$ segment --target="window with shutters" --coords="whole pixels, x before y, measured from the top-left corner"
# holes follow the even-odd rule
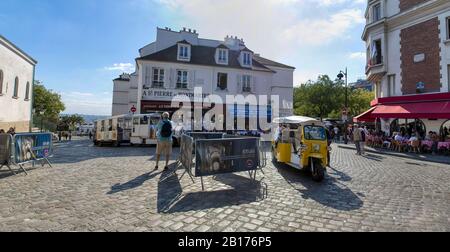
[[[145,68],[144,77],[144,86],[148,87],[151,86],[152,78],[152,68],[150,66],[146,66]]]
[[[217,85],[218,89],[222,90],[226,90],[227,89],[227,85],[228,75],[225,73],[218,73],[217,80]]]
[[[387,93],[388,91],[387,96],[389,97],[391,96],[395,96],[395,74],[391,75],[388,75],[388,88]]]
[[[0,70],[0,95],[4,94],[3,93],[3,81],[4,79],[3,72],[4,71]]]
[[[181,89],[187,89],[188,87],[188,71],[184,70],[177,70],[177,77],[176,88]]]
[[[152,87],[155,88],[163,88],[164,86],[165,70],[161,68],[153,68],[153,76]]]
[[[381,4],[377,4],[373,6],[372,9],[373,22],[379,21],[381,18]]]
[[[251,89],[251,76],[247,75],[243,75],[242,78],[242,91],[245,92],[249,92],[253,91]]]

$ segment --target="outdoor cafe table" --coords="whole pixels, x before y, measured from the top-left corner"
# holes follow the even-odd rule
[[[437,148],[438,146],[438,150],[440,150],[442,147],[442,149],[446,149],[449,150],[450,148],[450,142],[439,142]]]
[[[421,143],[422,146],[426,146],[430,149],[432,149],[433,142],[429,140],[423,140]]]

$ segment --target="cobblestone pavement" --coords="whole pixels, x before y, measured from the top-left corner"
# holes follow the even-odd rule
[[[53,167],[31,169],[28,176],[21,174],[13,176],[6,170],[0,171],[0,231],[450,231],[450,166],[374,154],[363,157],[355,155],[351,149],[334,148],[332,155],[333,162],[324,183],[315,183],[308,174],[286,167],[276,167],[270,163],[264,170],[265,174],[262,183],[251,182],[247,173],[223,175],[205,178],[205,192],[202,192],[199,178],[193,184],[188,175],[181,178],[183,171],[170,172],[152,171],[155,165],[152,159],[156,148],[132,147],[93,147],[89,141],[80,140],[59,144],[52,159]],[[256,178],[263,179],[261,172]]]

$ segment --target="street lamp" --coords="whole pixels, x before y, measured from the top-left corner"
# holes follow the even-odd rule
[[[345,68],[345,72],[344,72],[341,70],[337,76],[337,77],[341,82],[343,77],[345,77],[345,106],[344,110],[346,114],[345,121],[344,119],[345,124],[344,135],[344,143],[347,144],[348,142],[347,132],[348,126],[348,86],[348,75],[347,68]]]
[[[39,112],[41,119],[41,124],[40,131],[42,134],[43,130],[43,116],[45,112],[44,111],[40,111],[40,114]]]

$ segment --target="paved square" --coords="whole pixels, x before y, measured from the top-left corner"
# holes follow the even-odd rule
[[[258,174],[257,179],[264,178],[262,183],[252,183],[247,173],[231,174],[205,178],[205,193],[201,189],[200,178],[194,184],[187,175],[181,178],[183,170],[165,172],[153,170],[155,164],[152,158],[156,148],[142,147],[95,147],[86,139],[56,145],[55,157],[51,159],[54,167],[40,167],[30,171],[28,176],[21,174],[12,177],[8,170],[0,170],[0,231],[308,231],[450,231],[450,166],[376,154],[370,154],[364,157],[354,155],[353,150],[334,148],[332,155],[332,167],[323,183],[314,183],[309,175],[287,167],[275,167],[270,161],[264,171],[266,175]],[[179,149],[174,149],[174,160]]]

